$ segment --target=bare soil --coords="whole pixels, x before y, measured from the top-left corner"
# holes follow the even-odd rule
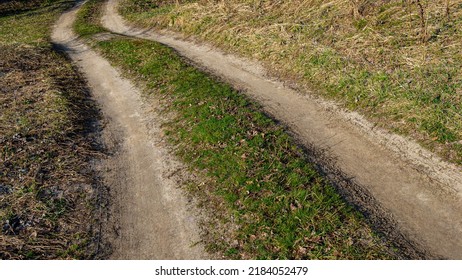
[[[385,233],[412,258],[439,258],[462,259],[462,171],[460,167],[444,162],[435,155],[422,148],[413,141],[377,128],[358,114],[341,109],[334,104],[318,99],[307,93],[300,93],[269,77],[258,63],[248,61],[203,44],[199,44],[181,39],[179,34],[163,33],[128,26],[117,13],[118,0],[109,0],[103,18],[103,23],[106,28],[120,34],[157,41],[171,47],[204,69],[231,83],[262,104],[266,112],[287,125],[291,131],[308,150],[317,152],[312,153],[312,157],[319,167],[338,188],[345,197],[360,208],[380,231]]]
[[[60,16],[51,38],[60,48],[64,49],[77,64],[86,77],[93,96],[101,106],[106,125],[103,130],[103,138],[108,149],[114,151],[113,155],[106,159],[99,167],[106,185],[110,187],[112,205],[110,211],[111,215],[104,225],[105,237],[112,245],[112,253],[109,257],[113,259],[192,259],[209,258],[200,242],[199,231],[197,224],[197,215],[188,199],[179,188],[178,177],[171,175],[183,168],[170,153],[164,142],[159,124],[159,117],[155,111],[149,111],[140,97],[140,92],[127,80],[121,77],[117,71],[103,58],[77,39],[72,30],[78,6]]]

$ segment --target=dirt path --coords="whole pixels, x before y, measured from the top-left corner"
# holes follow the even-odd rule
[[[291,130],[306,147],[314,147],[322,152],[312,157],[319,162],[320,167],[341,190],[364,211],[368,214],[375,224],[390,235],[401,246],[409,246],[423,250],[423,254],[413,256],[462,259],[462,168],[444,162],[412,141],[376,128],[357,114],[343,111],[332,104],[315,98],[308,94],[302,95],[285,87],[281,83],[268,79],[261,67],[256,64],[234,56],[224,54],[217,49],[179,39],[173,34],[159,34],[151,30],[145,30],[129,27],[116,12],[118,0],[108,0],[103,21],[105,27],[115,32],[130,36],[154,40],[176,49],[179,53],[238,87],[243,89],[253,98],[259,101],[267,112],[288,125]]]
[[[103,163],[102,170],[105,175],[105,182],[109,186],[113,203],[112,215],[107,228],[115,228],[108,231],[108,238],[112,237],[113,253],[111,258],[118,259],[189,259],[208,258],[200,245],[191,246],[200,240],[196,220],[184,195],[178,188],[174,177],[168,175],[181,167],[168,152],[164,145],[155,110],[148,112],[143,106],[139,91],[128,81],[120,77],[119,73],[104,59],[85,45],[78,41],[71,31],[77,9],[77,7],[61,16],[54,29],[52,36],[53,41],[66,51],[78,65],[87,78],[94,97],[100,105],[107,123],[103,132],[106,144],[117,148],[117,153]]]

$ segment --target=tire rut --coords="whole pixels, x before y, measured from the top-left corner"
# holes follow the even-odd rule
[[[63,49],[79,67],[86,78],[94,97],[101,107],[105,121],[103,136],[106,145],[116,152],[101,164],[100,168],[105,182],[109,186],[112,205],[110,211],[111,217],[105,226],[107,238],[113,247],[111,259],[200,259],[209,258],[200,243],[199,229],[196,213],[182,191],[178,187],[177,180],[168,175],[183,167],[169,152],[161,136],[160,119],[156,112],[147,108],[140,97],[140,93],[129,81],[125,79],[103,58],[79,40],[72,32],[72,25],[75,20],[79,5],[67,12],[60,17],[53,30],[52,39],[59,49]]]

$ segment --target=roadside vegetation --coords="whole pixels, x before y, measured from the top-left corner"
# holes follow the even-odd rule
[[[100,22],[102,15],[101,5],[105,0],[93,0],[88,2],[82,6],[75,23],[75,31],[79,36],[84,38],[99,33],[106,31],[101,25]]]
[[[52,26],[61,12],[74,4],[68,1],[13,1],[0,2],[0,231],[0,259],[85,259],[97,257],[99,249],[97,219],[99,214],[96,202],[105,204],[100,195],[102,187],[90,164],[102,155],[95,134],[98,112],[90,97],[84,80],[67,58],[53,49],[49,37]]]
[[[313,91],[317,94],[335,100],[347,108],[361,112],[377,125],[413,138],[448,161],[462,164],[462,54],[460,50],[462,39],[462,0],[441,1],[415,0],[391,0],[371,1],[367,0],[307,1],[296,0],[284,1],[257,1],[229,0],[225,1],[193,0],[174,1],[170,0],[122,0],[121,13],[130,21],[142,26],[173,30],[216,45],[223,49],[263,62],[276,76],[293,82],[294,86]]]
[[[165,118],[163,128],[178,156],[189,165],[194,173],[204,175],[198,180],[193,180],[184,186],[198,200],[199,204],[214,219],[207,220],[203,230],[203,238],[209,251],[222,253],[225,258],[242,259],[386,259],[403,257],[391,245],[375,234],[362,215],[344,201],[332,186],[325,181],[308,161],[304,153],[284,130],[284,127],[262,113],[262,109],[243,94],[194,67],[186,60],[169,48],[154,42],[113,35],[102,40],[100,36],[90,43],[128,77],[136,81],[144,90],[144,100],[157,105],[160,101]],[[101,1],[89,1],[92,8],[83,9],[79,12],[75,30],[88,38],[87,27],[99,22],[88,13],[97,13],[101,6],[93,4]]]

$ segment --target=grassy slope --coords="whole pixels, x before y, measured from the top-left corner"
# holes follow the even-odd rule
[[[50,27],[64,9],[68,8],[73,3],[58,1],[12,1],[0,4],[0,221],[1,225],[0,242],[0,259],[45,259],[68,258],[91,258],[95,252],[92,248],[92,206],[97,193],[94,189],[96,182],[95,175],[89,166],[89,161],[95,157],[96,149],[90,142],[94,140],[87,135],[89,122],[94,120],[98,115],[93,103],[89,100],[88,91],[85,87],[85,82],[68,59],[53,50],[49,40]]]
[[[223,252],[227,258],[290,259],[360,259],[390,258],[394,255],[374,233],[361,215],[343,201],[334,188],[327,184],[307,161],[303,153],[281,126],[262,113],[260,108],[237,91],[196,69],[170,49],[154,42],[116,37],[106,41],[93,41],[94,45],[114,64],[120,67],[124,73],[146,87],[144,98],[148,101],[161,102],[166,115],[175,116],[163,125],[167,135],[176,148],[177,154],[197,172],[205,175],[203,183],[191,182],[188,188],[218,220],[217,224],[205,227],[208,248],[212,250]],[[88,17],[89,13],[98,13],[98,5],[91,1],[88,7],[79,13],[76,30],[83,30],[81,34],[87,36],[89,28],[97,23],[94,18]]]
[[[462,163],[462,54],[460,50],[462,35],[462,0],[451,0],[448,15],[445,6],[446,1],[423,1],[425,28],[422,28],[420,10],[417,4],[399,0],[381,1],[354,1],[342,0],[330,1],[314,0],[310,1],[294,0],[289,1],[239,0],[218,1],[196,0],[181,1],[179,6],[173,5],[174,1],[124,0],[121,11],[127,19],[145,26],[172,29],[216,44],[221,47],[262,61],[279,76],[296,82],[299,86],[314,89],[321,95],[337,100],[348,108],[362,112],[379,125],[412,137],[451,162]],[[352,2],[361,3],[355,7]]]

